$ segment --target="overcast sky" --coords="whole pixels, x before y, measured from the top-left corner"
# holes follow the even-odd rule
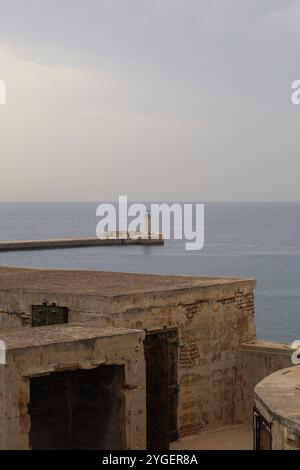
[[[7,83],[7,105],[0,105],[0,201],[89,200],[98,201],[116,199],[119,194],[127,194],[130,199],[143,200],[248,201],[267,200],[300,200],[300,106],[291,105],[291,82],[300,78],[300,1],[291,0],[0,0],[0,79]]]

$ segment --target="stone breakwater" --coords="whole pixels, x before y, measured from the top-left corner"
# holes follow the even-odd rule
[[[76,238],[62,239],[40,240],[5,241],[0,241],[0,252],[30,250],[56,249],[65,248],[77,248],[88,247],[107,246],[130,245],[162,245],[165,243],[161,235],[159,238],[139,238],[135,239],[131,238],[108,238],[104,239],[94,238]]]

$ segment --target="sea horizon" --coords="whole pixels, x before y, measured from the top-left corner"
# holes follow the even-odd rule
[[[257,286],[255,291],[257,332],[258,338],[289,343],[300,337],[300,321],[298,313],[298,307],[300,303],[300,240],[299,203],[282,201],[279,205],[273,202],[239,202],[205,203],[205,242],[203,250],[196,252],[187,252],[184,248],[184,240],[166,240],[164,247],[103,247],[0,253],[0,266],[8,266],[57,269],[79,269],[156,274],[167,274],[201,276],[244,277],[256,278]],[[10,240],[59,238],[95,236],[97,202],[59,202],[8,203],[0,202],[0,240]],[[280,205],[286,206],[283,212]]]

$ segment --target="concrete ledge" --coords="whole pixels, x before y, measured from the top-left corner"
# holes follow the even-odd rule
[[[249,342],[243,343],[239,346],[240,351],[246,351],[254,353],[256,352],[260,354],[264,352],[269,353],[282,355],[291,356],[293,350],[291,346],[287,344],[261,340],[257,340]]]

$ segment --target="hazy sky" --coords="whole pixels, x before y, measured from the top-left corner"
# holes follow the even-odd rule
[[[131,200],[193,200],[201,202],[211,200],[300,200],[300,106],[291,105],[291,82],[300,78],[300,1],[287,0],[0,0],[0,78],[7,84],[7,105],[0,105],[0,201],[19,200],[101,200],[116,199],[119,194],[127,194]]]

